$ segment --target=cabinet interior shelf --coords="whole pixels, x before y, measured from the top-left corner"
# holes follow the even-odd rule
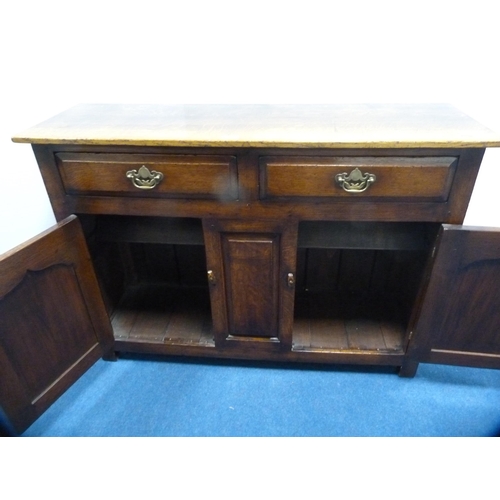
[[[403,308],[398,302],[396,297],[385,296],[379,297],[370,297],[360,293],[342,294],[310,293],[296,296],[293,338],[293,347],[295,351],[301,350],[312,351],[374,351],[382,353],[394,353],[401,354],[403,350],[403,342],[406,332],[405,319],[402,313]]]
[[[100,216],[97,220],[96,227],[97,237],[103,241],[109,241],[139,243],[166,244],[203,245],[204,243],[202,224],[200,219],[183,217],[177,218],[166,217],[124,216]]]
[[[186,344],[201,345],[209,347],[214,345],[212,330],[208,290],[196,288],[179,289],[164,285],[154,284],[141,284],[128,287],[122,299],[112,315],[111,320],[116,340],[171,344]]]
[[[298,248],[366,249],[377,250],[425,250],[434,239],[438,229],[438,225],[425,223],[377,222],[358,222],[304,221],[299,224]]]
[[[293,351],[363,351],[400,354],[403,352],[403,342],[405,334],[405,323],[400,307],[395,298],[384,297],[385,304],[378,303],[371,297],[364,297],[359,294],[337,296],[324,294],[298,294],[296,301],[293,334]],[[115,338],[120,341],[141,342],[170,345],[187,345],[205,347],[214,347],[208,291],[203,289],[189,289],[181,290],[162,285],[142,285],[129,286],[111,318]]]
[[[302,221],[299,225],[298,248],[326,248],[404,250],[419,250],[426,249],[434,239],[438,229],[436,224],[408,222],[358,222]],[[98,237],[104,241],[115,241],[145,243],[199,245],[204,245],[203,231],[200,218],[189,218],[110,216],[100,216],[97,221],[96,229]]]

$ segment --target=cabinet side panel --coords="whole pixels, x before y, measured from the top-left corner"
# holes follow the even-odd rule
[[[46,189],[48,193],[55,216],[58,221],[62,220],[74,213],[68,202],[63,183],[58,171],[52,147],[41,145],[33,145],[33,149]]]
[[[485,150],[481,148],[476,149],[465,149],[460,155],[448,202],[448,217],[444,220],[451,224],[461,224],[464,220],[480,166]]]

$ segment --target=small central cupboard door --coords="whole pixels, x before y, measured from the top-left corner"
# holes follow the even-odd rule
[[[259,349],[290,349],[293,323],[293,312],[297,234],[297,224],[269,221],[205,220],[204,225],[204,233],[207,256],[208,279],[210,287],[213,324],[216,343],[219,347],[226,346]]]

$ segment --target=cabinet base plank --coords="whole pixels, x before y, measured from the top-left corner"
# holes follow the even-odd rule
[[[218,348],[213,344],[201,344],[174,342],[155,343],[134,339],[132,340],[116,340],[115,347],[117,354],[124,353],[147,355],[156,355],[182,357],[249,360],[253,361],[319,364],[332,365],[373,366],[382,366],[401,367],[404,362],[404,354],[400,352],[382,352],[354,350],[301,348],[293,348],[289,351],[269,350],[259,350],[255,349],[247,350],[228,348]]]
[[[311,350],[331,349],[342,351],[401,352],[406,329],[404,321],[396,308],[386,309],[379,299],[361,294],[331,294],[320,293],[298,295],[293,334],[294,350],[306,349]]]
[[[209,298],[207,289],[178,289],[162,285],[141,284],[132,286],[127,289],[122,300],[112,315],[112,324],[116,340],[135,340],[141,342],[164,343],[179,343],[207,345],[213,344]]]

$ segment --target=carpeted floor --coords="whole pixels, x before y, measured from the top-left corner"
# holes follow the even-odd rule
[[[185,359],[129,358],[113,362],[99,361],[35,423],[22,436],[330,436],[497,436],[500,430],[500,371],[421,364],[414,379],[399,378],[393,370],[340,367],[273,365]]]

